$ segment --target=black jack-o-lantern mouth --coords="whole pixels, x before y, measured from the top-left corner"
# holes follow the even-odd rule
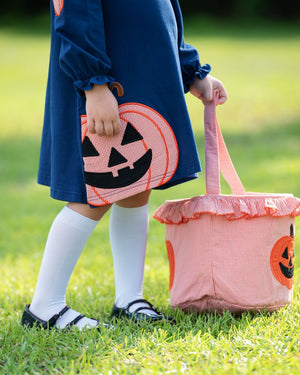
[[[294,275],[294,261],[293,263],[294,256],[294,252],[292,257],[289,257],[288,249],[286,246],[285,250],[282,255],[282,258],[286,259],[288,261],[288,265],[286,266],[280,262],[279,263],[280,269],[282,273],[286,278],[291,279]]]
[[[132,163],[133,169],[127,166],[118,170],[117,176],[114,176],[112,172],[90,172],[84,171],[85,183],[96,188],[109,189],[122,188],[130,185],[136,182],[146,174],[150,167],[152,160],[152,150],[148,149],[145,154],[140,157],[139,159]],[[135,142],[143,140],[142,136],[128,121],[121,145],[122,146]],[[128,161],[116,148],[112,147],[108,163],[108,168],[114,167],[125,163]],[[99,157],[99,153],[88,137],[86,136],[82,144],[82,149],[83,157]]]
[[[118,176],[114,177],[112,172],[104,172],[100,173],[88,172],[84,172],[85,180],[87,184],[94,187],[106,189],[110,189],[124,187],[128,186],[132,184],[142,178],[147,172],[151,164],[152,158],[152,150],[150,149],[139,159],[133,163],[134,168],[132,169],[128,166],[124,168],[118,169]]]

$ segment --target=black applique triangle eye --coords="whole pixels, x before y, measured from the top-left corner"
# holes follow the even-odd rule
[[[109,159],[108,167],[112,167],[123,163],[127,162],[127,159],[121,154],[113,147],[112,147]]]
[[[85,137],[83,142],[82,143],[82,151],[83,157],[86,157],[99,156],[99,154],[98,152],[88,137]]]
[[[136,130],[130,122],[128,122],[126,127],[122,142],[121,143],[122,146],[128,144],[138,141],[142,140],[143,138],[141,134]]]
[[[287,246],[285,249],[285,250],[282,255],[282,258],[287,259],[289,259],[288,250]]]

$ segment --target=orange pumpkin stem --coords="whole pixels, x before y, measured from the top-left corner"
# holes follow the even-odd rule
[[[124,90],[122,86],[119,82],[113,82],[112,84],[108,85],[109,89],[112,91],[114,89],[116,89],[118,97],[123,97],[124,95]]]

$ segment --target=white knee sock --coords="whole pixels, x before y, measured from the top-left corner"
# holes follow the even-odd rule
[[[116,294],[115,303],[117,307],[125,307],[134,300],[143,298],[143,285],[144,267],[148,230],[148,205],[136,208],[124,208],[114,204],[111,210],[110,223],[110,239],[114,263],[115,285],[115,292]]]
[[[41,266],[37,284],[33,299],[30,307],[30,311],[39,318],[47,321],[54,315],[63,309],[66,304],[66,291],[69,280],[79,257],[86,243],[98,222],[81,215],[65,206],[55,219],[50,230],[47,241]],[[62,328],[76,317],[79,313],[70,309],[58,320],[56,326]],[[88,325],[93,326],[97,324],[95,320],[84,318],[75,325],[81,328]]]

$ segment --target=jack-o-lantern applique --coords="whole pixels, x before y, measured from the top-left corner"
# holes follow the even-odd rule
[[[84,171],[88,203],[95,206],[100,206],[117,201],[146,190],[164,184],[170,180],[176,171],[178,160],[178,148],[175,136],[170,126],[162,116],[151,108],[142,104],[132,103],[127,103],[119,106],[121,125],[121,130],[119,134],[111,138],[99,136],[88,132],[86,116],[81,116],[82,132],[82,149],[84,164]]]
[[[53,2],[54,9],[56,17],[57,16],[59,16],[62,10],[64,4],[64,0],[52,0]]]
[[[272,272],[274,276],[281,284],[285,286],[289,289],[292,289],[294,282],[294,265],[295,245],[293,225],[291,225],[290,230],[290,236],[284,236],[279,239],[275,244],[271,252],[270,257],[270,263]]]

